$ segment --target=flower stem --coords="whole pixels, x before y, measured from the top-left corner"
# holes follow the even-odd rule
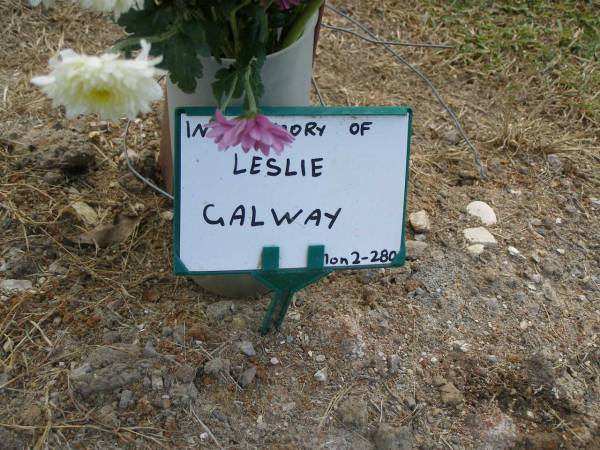
[[[234,82],[233,82],[225,100],[221,105],[220,108],[221,110],[225,110],[227,107],[232,98],[238,83],[238,79],[239,79],[238,75],[235,75]]]
[[[289,46],[298,40],[302,35],[304,31],[305,27],[308,22],[323,4],[324,0],[311,0],[306,6],[303,12],[289,30],[286,35],[282,42],[281,49],[283,49]]]
[[[234,44],[234,51],[235,53],[234,58],[239,53],[240,49],[240,44],[239,33],[237,25],[236,14],[239,10],[247,5],[251,0],[244,0],[243,2],[231,11],[229,20],[233,36]]]
[[[256,101],[250,80],[251,71],[251,67],[249,66],[246,71],[244,81],[246,98],[248,99],[249,112],[253,115],[257,114],[258,112]]]

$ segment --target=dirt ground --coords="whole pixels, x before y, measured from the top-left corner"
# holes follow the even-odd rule
[[[425,84],[375,46],[347,34],[322,30],[314,74],[328,105],[410,105],[415,110],[408,213],[425,210],[431,219],[431,231],[417,235],[407,226],[407,238],[412,241],[409,261],[400,269],[335,273],[297,294],[282,331],[261,337],[257,329],[270,297],[229,300],[213,296],[192,281],[172,275],[170,202],[133,179],[120,155],[125,123],[107,123],[88,117],[68,121],[28,80],[46,70],[48,58],[62,48],[99,53],[121,35],[108,16],[84,13],[69,4],[52,11],[29,8],[24,0],[0,0],[5,26],[0,43],[0,361],[0,449],[42,448],[405,449],[600,449],[600,155],[599,4],[593,1],[511,2],[501,6],[486,1],[363,2],[356,0],[335,3],[385,39],[452,44],[454,49],[398,48],[399,52],[428,75],[458,115],[487,168],[487,179],[479,176],[470,153]],[[158,113],[141,116],[130,129],[131,156],[142,173],[159,181],[156,160],[160,136]],[[475,257],[468,251],[463,230],[482,225],[465,210],[471,200],[485,201],[497,214],[497,224],[486,226],[498,242]],[[345,28],[352,26],[329,11],[323,21]]]

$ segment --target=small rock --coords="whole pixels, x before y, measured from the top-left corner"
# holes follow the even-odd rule
[[[228,375],[231,365],[229,359],[218,358],[214,358],[214,359],[207,362],[203,367],[204,373],[215,378],[217,378],[222,374]]]
[[[119,406],[118,404],[119,409],[126,409],[130,407],[130,406],[134,404],[133,396],[133,392],[130,390],[123,390],[120,397],[119,402]]]
[[[468,352],[469,348],[470,348],[469,344],[464,341],[459,340],[452,342],[452,347],[454,351],[465,353]]]
[[[484,251],[485,247],[481,244],[472,244],[474,245],[469,245],[467,248],[468,253],[474,258],[478,258]]]
[[[69,375],[72,380],[76,380],[81,378],[92,371],[92,368],[90,362],[86,362],[81,365],[71,370]]]
[[[437,387],[439,387],[445,385],[447,382],[447,380],[441,376],[439,375],[437,375],[433,377],[433,384]]]
[[[28,255],[18,255],[7,262],[5,269],[7,272],[7,277],[17,279],[21,279],[27,276],[37,273],[38,269],[34,259]]]
[[[562,173],[563,171],[563,164],[559,156],[555,154],[548,154],[546,160],[547,158],[548,163],[552,170],[558,173]]]
[[[324,355],[320,354],[321,355],[317,355],[315,359],[317,361],[315,362],[321,363],[325,361],[326,359],[326,357]]]
[[[219,301],[211,304],[206,307],[206,316],[210,319],[214,321],[220,321],[228,316],[233,314],[234,307],[234,303],[230,301]]]
[[[154,398],[152,401],[153,406],[165,410],[170,408],[172,403],[171,402],[169,395],[165,394],[164,394],[159,398]]]
[[[252,343],[248,341],[241,341],[238,345],[239,350],[245,355],[249,357],[251,357],[256,356],[256,352],[254,348]]]
[[[158,352],[157,352],[152,343],[149,339],[145,345],[143,352],[143,356],[147,358],[154,358],[160,356]]]
[[[161,371],[157,370],[152,372],[151,379],[151,385],[153,390],[161,390],[164,388],[164,384],[162,375]]]
[[[160,213],[160,216],[163,220],[168,221],[172,221],[174,215],[173,211],[169,210],[168,210]]]
[[[419,258],[423,256],[428,246],[427,242],[423,242],[411,240],[406,240],[406,258],[410,260],[414,260]]]
[[[556,370],[554,366],[555,357],[547,350],[543,349],[538,351],[526,360],[524,365],[529,379],[534,389],[544,386],[545,388],[549,388],[553,383],[556,378]]]
[[[484,227],[477,227],[475,228],[468,228],[463,231],[465,239],[471,244],[480,244],[486,247],[489,246],[497,246],[497,241],[493,235]]]
[[[419,211],[409,215],[409,221],[414,231],[418,233],[428,233],[431,229],[431,222],[428,213],[424,210]]]
[[[65,175],[60,172],[56,171],[49,171],[44,174],[43,178],[42,178],[45,183],[49,185],[54,186],[61,184],[65,179]]]
[[[542,283],[543,279],[543,278],[540,274],[536,273],[530,273],[532,274],[528,274],[528,278],[534,283],[538,284]]]
[[[349,398],[340,404],[337,410],[337,415],[339,419],[346,427],[359,431],[365,430],[368,425],[368,405],[365,399]]]
[[[28,280],[23,280],[8,279],[0,281],[0,290],[13,291],[22,291],[32,289],[32,282]]]
[[[388,362],[388,369],[390,374],[395,374],[399,372],[401,364],[401,359],[399,355],[395,354],[394,354],[389,357]]]
[[[328,373],[327,374],[327,369],[326,367],[317,371],[314,375],[315,380],[320,381],[318,382],[323,382],[327,381]]]
[[[251,384],[254,379],[256,375],[257,371],[256,367],[252,366],[244,371],[240,376],[238,381],[241,386],[245,387]]]
[[[412,450],[414,447],[414,436],[409,427],[395,427],[385,423],[381,423],[374,437],[375,449],[378,450]]]
[[[97,413],[97,417],[99,422],[108,427],[113,428],[118,428],[120,425],[120,421],[117,416],[116,413],[111,405],[104,405]]]
[[[562,274],[564,270],[564,266],[560,264],[556,261],[552,259],[546,258],[543,262],[542,266],[542,270],[545,275],[552,276],[557,278]]]
[[[174,340],[177,344],[182,345],[185,343],[185,327],[181,325],[179,325],[172,329],[172,335]]]
[[[98,214],[91,206],[86,203],[82,201],[76,201],[70,205],[70,210],[72,210],[75,214],[85,225],[89,226],[93,226],[99,223],[99,218]]]
[[[187,384],[176,384],[171,387],[170,394],[170,398],[172,402],[175,406],[186,406],[194,402],[198,399],[199,393],[193,382]]]
[[[378,291],[374,288],[369,286],[365,286],[362,291],[362,300],[368,305],[372,306],[376,304],[379,297]]]
[[[34,404],[32,404],[23,410],[20,415],[22,423],[27,426],[34,426],[41,422],[42,415],[42,411],[40,407]],[[3,448],[1,443],[0,441],[0,448]]]
[[[496,215],[494,211],[487,203],[479,201],[473,201],[467,206],[466,210],[469,215],[479,218],[483,225],[492,225],[496,224],[497,220]]]
[[[496,355],[490,354],[491,355],[487,355],[486,360],[487,358],[487,361],[493,364],[499,363],[498,362],[498,357]]]
[[[278,365],[280,362],[277,357],[272,357],[270,360],[271,365]]]
[[[57,275],[63,275],[67,273],[68,269],[61,265],[59,261],[60,260],[54,260],[48,267],[47,271],[52,274]]]
[[[174,372],[175,379],[180,382],[185,384],[190,383],[195,379],[196,375],[196,368],[184,364],[176,368]]]
[[[524,331],[529,327],[529,323],[528,321],[524,319],[519,324],[519,328]]]
[[[461,392],[455,387],[453,383],[449,382],[439,387],[440,394],[442,403],[448,406],[455,406],[463,402],[463,396]]]
[[[549,301],[561,304],[562,302],[555,290],[550,283],[546,281],[546,282],[543,283],[542,287],[544,295],[545,298]]]
[[[118,180],[119,184],[128,191],[133,192],[142,192],[145,188],[147,186],[132,173],[126,172],[121,175]]]
[[[414,238],[415,241],[424,242],[428,239],[427,238],[426,234],[416,234],[415,233]]]
[[[589,388],[581,381],[572,376],[567,371],[564,374],[556,379],[552,388],[553,397],[562,404],[574,411],[583,411],[585,408],[585,399],[586,395],[589,391]]]
[[[481,436],[483,444],[483,449],[488,450],[507,450],[515,448],[517,436],[517,429],[511,417],[499,411],[494,411],[494,413],[478,423],[474,434]]]
[[[512,246],[510,246],[507,248],[509,255],[516,257],[521,255],[519,254],[521,254],[519,250]]]

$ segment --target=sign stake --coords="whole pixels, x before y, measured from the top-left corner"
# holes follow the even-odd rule
[[[332,271],[324,268],[324,261],[325,247],[321,245],[308,246],[307,267],[296,271],[279,271],[279,247],[264,247],[262,253],[262,270],[253,273],[254,277],[268,287],[273,290],[273,295],[261,325],[261,334],[266,335],[270,329],[276,308],[278,312],[275,322],[275,328],[280,329],[294,294],[304,287],[329,274]]]

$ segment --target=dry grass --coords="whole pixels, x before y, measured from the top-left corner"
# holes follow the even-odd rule
[[[170,275],[170,223],[160,215],[171,208],[166,200],[147,191],[133,193],[118,183],[126,171],[119,156],[122,124],[102,124],[90,117],[67,122],[29,82],[32,75],[44,72],[49,57],[64,46],[92,54],[106,48],[121,33],[105,16],[83,13],[75,5],[49,12],[25,7],[25,1],[0,0],[0,12],[7,23],[0,48],[0,225],[9,230],[0,236],[0,257],[13,246],[33,255],[35,290],[0,298],[0,373],[11,374],[0,383],[0,426],[24,433],[35,448],[66,448],[72,442],[101,448],[110,441],[133,447],[185,447],[199,426],[220,428],[215,432],[220,445],[236,432],[185,411],[175,433],[167,431],[161,414],[133,416],[136,423],[112,427],[98,421],[97,406],[82,401],[70,385],[69,370],[101,341],[109,315],[117,326],[136,329],[140,339],[160,340],[172,366],[184,364],[198,366],[215,355],[232,354],[232,340],[247,335],[263,348],[277,349],[282,336],[258,337],[254,332],[263,306],[242,304],[247,323],[240,332],[230,324],[225,330],[208,326],[202,307],[215,298],[186,280]],[[429,209],[437,226],[431,238],[443,256],[430,264],[447,264],[440,282],[434,272],[419,283],[444,282],[454,299],[496,295],[504,279],[481,288],[484,267],[507,270],[501,254],[468,270],[456,236],[466,221],[462,212],[466,199],[480,198],[493,202],[504,224],[496,230],[502,241],[533,251],[555,252],[556,243],[528,237],[528,217],[565,217],[563,206],[569,202],[581,210],[578,221],[555,240],[571,251],[586,283],[594,284],[596,270],[588,253],[597,249],[597,216],[586,199],[600,197],[600,148],[597,112],[597,55],[559,54],[552,64],[564,67],[559,74],[532,76],[539,69],[504,46],[489,48],[489,41],[498,38],[499,24],[474,35],[483,39],[484,56],[464,46],[474,7],[450,16],[451,4],[430,1],[412,5],[392,0],[373,3],[349,0],[342,7],[385,39],[454,44],[456,50],[401,49],[403,56],[428,74],[460,118],[492,174],[487,183],[478,180],[465,144],[455,141],[447,115],[421,81],[377,47],[346,34],[322,30],[314,75],[329,105],[410,105],[415,109],[410,209]],[[545,346],[574,350],[569,361],[590,384],[599,377],[595,356],[598,319],[593,310],[597,296],[559,311],[549,309],[526,333],[518,330],[523,308],[506,318],[499,337],[487,328],[487,312],[476,304],[445,313],[406,297],[404,281],[415,280],[408,269],[403,282],[385,285],[378,290],[391,314],[393,337],[377,332],[373,310],[361,301],[361,286],[352,274],[336,275],[307,290],[300,332],[295,324],[290,332],[311,334],[311,344],[335,361],[328,387],[314,387],[312,360],[290,350],[280,376],[273,375],[267,362],[259,366],[260,389],[240,392],[235,386],[207,386],[204,395],[223,409],[228,401],[247,409],[230,413],[241,421],[271,412],[276,399],[292,395],[303,411],[294,418],[303,437],[337,424],[330,418],[338,403],[351,391],[368,397],[372,425],[382,418],[429,433],[436,449],[474,446],[464,415],[433,411],[429,397],[414,412],[407,412],[401,402],[407,394],[424,396],[433,388],[418,374],[430,368],[421,354],[436,355],[451,339],[449,326],[435,324],[437,313],[450,320],[462,315],[472,321],[461,332],[488,353],[492,347],[509,362],[470,379],[486,362],[482,360],[445,362],[437,371],[453,371],[465,390],[470,413],[486,415],[499,406],[510,412],[511,388],[517,388],[520,414],[529,400],[537,413],[557,407],[527,391],[514,354]],[[53,127],[63,127],[90,138],[96,152],[96,170],[66,186],[47,186],[40,171],[16,164],[30,151],[27,145],[53,132]],[[65,239],[90,229],[67,210],[74,201],[83,201],[93,207],[104,224],[123,213],[137,217],[138,226],[124,243],[104,250],[69,246]],[[340,351],[340,340],[354,328],[364,327],[367,344],[388,354],[403,347],[411,370],[389,380],[384,390],[372,368],[352,367]],[[158,150],[159,121],[156,112],[141,118],[131,128],[131,149],[139,153]],[[202,348],[161,342],[161,327],[179,324],[209,330]],[[544,158],[551,153],[561,154],[570,187],[556,180]],[[557,428],[573,435],[580,433],[558,416],[541,420],[537,429]],[[48,272],[48,264],[56,259],[68,270],[60,278]],[[323,18],[327,24],[350,28],[344,20],[329,12]],[[579,283],[560,293],[571,300],[584,292]],[[524,197],[507,196],[507,190],[522,188]],[[33,418],[24,413],[29,405],[40,406]],[[562,409],[560,415],[577,422],[581,419]],[[525,418],[514,416],[524,431],[529,424]],[[552,46],[552,38],[544,34],[543,45]],[[520,265],[514,272],[534,270]],[[477,284],[483,294],[471,290]]]

